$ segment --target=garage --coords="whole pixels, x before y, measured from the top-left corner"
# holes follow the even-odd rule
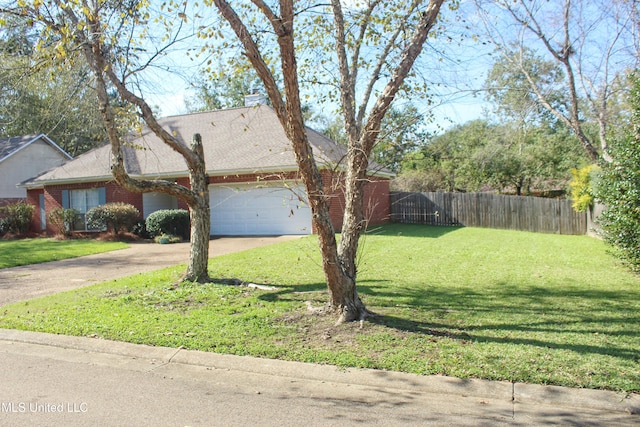
[[[215,185],[210,187],[211,221],[211,235],[298,235],[311,233],[311,212],[308,204],[303,201],[305,193],[302,186],[294,186],[287,188],[280,186],[228,185]]]

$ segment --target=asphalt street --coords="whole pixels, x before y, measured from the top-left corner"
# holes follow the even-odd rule
[[[413,426],[436,425],[468,426],[525,425],[625,426],[640,425],[640,400],[638,396],[626,396],[610,392],[431,376],[420,376],[383,371],[352,369],[342,370],[332,366],[206,353],[181,349],[143,346],[96,339],[7,330],[0,330],[0,424],[11,426],[309,426]]]

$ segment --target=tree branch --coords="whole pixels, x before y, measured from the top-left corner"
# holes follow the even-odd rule
[[[270,100],[274,109],[277,113],[278,117],[285,117],[286,111],[284,101],[279,90],[275,79],[264,59],[257,45],[243,22],[226,0],[212,0],[222,15],[227,21],[244,47],[245,53],[258,75],[263,81]]]
[[[396,41],[403,29],[402,25],[399,25],[388,41],[378,61],[374,70],[371,74],[371,78],[364,92],[356,120],[359,125],[362,126],[367,107],[374,87],[376,83],[379,79],[382,68],[386,62],[394,46]],[[421,2],[421,0],[414,0],[411,6],[405,15],[402,21],[408,20],[411,15],[414,14],[418,6]]]
[[[372,109],[364,129],[362,137],[364,150],[369,153],[373,146],[382,120],[395,96],[404,82],[414,63],[420,53],[429,33],[436,21],[444,0],[430,0],[428,7],[423,13],[412,37],[411,41],[403,51],[401,57],[401,61],[375,103]]]

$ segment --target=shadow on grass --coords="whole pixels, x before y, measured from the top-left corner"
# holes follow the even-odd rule
[[[294,297],[294,295],[307,294],[314,294],[327,290],[327,285],[324,283],[315,283],[309,284],[283,287],[282,285],[260,284],[267,286],[272,286],[278,289],[277,291],[273,291],[263,294],[258,297],[261,300],[268,302],[299,299]]]
[[[633,296],[626,291],[536,287],[515,287],[501,282],[487,287],[485,292],[473,291],[468,288],[446,289],[429,287],[419,288],[413,287],[389,289],[380,281],[367,281],[360,284],[358,288],[360,295],[367,299],[367,307],[380,315],[369,320],[373,323],[404,332],[419,334],[436,338],[449,338],[465,342],[506,344],[573,351],[582,354],[599,354],[639,362],[640,358],[640,349],[630,343],[640,341],[640,313],[626,302],[640,299],[640,290]],[[263,294],[259,298],[268,302],[280,300],[311,300],[326,299],[326,283],[316,283],[283,288]]]
[[[372,318],[371,322],[400,331],[481,343],[511,344],[573,351],[582,354],[600,354],[640,362],[640,349],[631,343],[640,341],[640,313],[626,302],[640,299],[640,291],[634,295],[621,291],[563,289],[539,287],[510,287],[504,284],[488,288],[486,293],[473,292],[468,289],[403,289],[401,293],[382,292],[379,286],[360,286],[361,294],[374,296],[379,303],[385,301],[387,305],[380,307],[380,316]],[[394,299],[402,298],[406,303],[398,307]],[[370,308],[376,312],[375,302]]]
[[[465,342],[472,341],[476,343],[490,343],[520,345],[542,348],[569,350],[581,354],[597,354],[630,360],[636,363],[640,361],[640,350],[625,348],[609,344],[605,345],[583,344],[566,342],[562,343],[525,337],[530,331],[521,324],[503,325],[499,327],[522,332],[522,337],[497,337],[481,333],[485,331],[490,332],[492,328],[479,327],[469,332],[453,329],[450,325],[419,321],[388,315],[381,315],[371,319],[371,322],[401,331],[423,334],[434,337],[444,337],[459,340]],[[636,338],[640,338],[640,334],[634,334]]]

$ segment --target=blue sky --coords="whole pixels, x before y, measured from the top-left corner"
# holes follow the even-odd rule
[[[441,24],[447,28],[443,36],[430,40],[414,69],[429,81],[435,94],[431,103],[417,98],[409,100],[424,114],[433,114],[435,120],[428,126],[431,131],[442,130],[483,116],[484,111],[491,107],[483,98],[482,88],[488,71],[496,57],[491,55],[493,48],[487,37],[482,36],[483,21],[477,16],[473,0],[461,0],[459,11],[451,12],[447,7],[442,8]],[[186,113],[184,98],[189,95],[188,80],[197,73],[197,62],[186,57],[188,42],[173,56],[165,59],[174,74],[157,74],[148,86],[155,91],[146,91],[147,99],[160,108],[162,116]],[[609,7],[608,0],[586,0],[573,2],[573,6],[589,8],[583,21],[577,21],[572,31],[574,35],[586,27],[592,39],[588,44],[582,44],[580,49],[592,47],[596,50],[584,50],[589,61],[584,62],[585,66],[598,67],[602,62],[598,50],[610,34],[612,16],[604,16],[613,13],[613,7]],[[513,41],[521,37],[528,37],[526,46],[548,55],[546,51],[535,38],[518,33],[518,28],[495,7],[496,1],[487,0],[484,4],[491,8],[486,21],[498,26],[500,31]],[[552,35],[552,43],[562,42],[561,20],[553,19],[561,15],[563,1],[527,0],[527,4],[540,8],[540,15]],[[239,55],[239,51],[231,48],[228,55]],[[397,103],[407,101],[398,99]],[[553,33],[554,25],[558,30]],[[310,94],[315,89],[309,88]]]
[[[431,40],[432,45],[427,46],[415,68],[421,73],[427,74],[429,79],[434,83],[433,88],[438,95],[434,97],[432,104],[416,99],[410,101],[420,110],[427,114],[432,113],[435,118],[434,123],[429,125],[430,130],[444,129],[482,116],[485,103],[481,96],[473,96],[472,91],[481,87],[488,64],[475,44],[467,39],[462,44],[456,41],[450,42],[445,46],[438,40]],[[188,43],[170,57],[163,59],[165,66],[171,69],[172,73],[158,72],[149,79],[144,90],[146,99],[160,110],[162,116],[167,116],[187,113],[184,99],[190,95],[188,80],[197,74],[197,62],[187,58],[185,51],[188,47]],[[442,59],[437,51],[443,51],[447,54]],[[486,47],[481,48],[486,51]]]

